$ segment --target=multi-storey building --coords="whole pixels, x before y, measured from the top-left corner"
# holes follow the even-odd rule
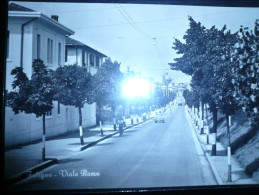
[[[98,70],[101,66],[104,60],[107,56],[100,52],[96,50],[77,40],[67,37],[66,40],[65,62],[66,65],[77,64],[77,65],[86,67],[91,74],[92,75],[96,74]],[[87,112],[90,113],[89,117],[92,118],[98,119],[99,111],[97,103],[96,102],[92,104],[86,104],[84,105],[88,108]]]
[[[107,56],[96,50],[88,46],[81,42],[76,40],[69,37],[67,37],[66,40],[66,52],[65,63],[68,64],[77,64],[80,66],[85,66],[92,75],[96,73],[99,67],[102,65],[104,58],[108,57]]]
[[[10,2],[9,6],[8,19],[7,55],[6,64],[6,90],[12,91],[13,76],[10,74],[12,69],[18,66],[23,67],[24,71],[30,79],[32,72],[32,64],[34,59],[41,59],[47,67],[55,70],[57,67],[65,64],[66,54],[66,37],[74,34],[74,31],[65,26],[58,21],[58,16],[53,16],[49,17],[44,14]],[[41,140],[42,132],[42,117],[37,116],[34,114],[28,114],[22,113],[15,115],[10,107],[5,107],[5,143],[6,147],[27,143],[38,140]],[[46,137],[54,136],[56,135],[65,133],[69,131],[78,129],[78,109],[72,106],[64,106],[58,102],[54,102],[52,111],[48,112],[46,118]],[[92,126],[96,124],[96,115],[92,108],[92,105],[85,105],[82,110],[83,114],[83,127]]]

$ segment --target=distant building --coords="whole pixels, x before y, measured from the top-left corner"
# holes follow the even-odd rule
[[[98,69],[101,65],[103,62],[104,58],[108,57],[107,56],[96,50],[88,46],[81,42],[76,40],[69,37],[67,37],[66,40],[66,55],[65,60],[66,64],[78,64],[78,65],[87,67],[89,71],[92,75],[96,73]]]

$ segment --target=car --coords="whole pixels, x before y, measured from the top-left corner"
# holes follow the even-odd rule
[[[160,113],[156,115],[155,118],[155,123],[161,122],[164,123],[165,121],[164,117],[162,113]]]

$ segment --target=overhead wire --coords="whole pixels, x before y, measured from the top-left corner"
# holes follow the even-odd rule
[[[160,19],[152,20],[140,21],[136,22],[134,21],[135,24],[140,23],[138,24],[143,23],[152,23],[157,22],[170,21],[186,19],[186,15],[185,17],[172,18]],[[81,27],[73,27],[73,29],[77,29],[92,28],[106,27],[115,26],[125,25],[129,25],[131,23],[118,23],[116,24],[109,24],[97,25]],[[207,14],[197,15],[196,15],[191,16],[195,18],[198,17],[203,17],[217,15],[227,14],[236,13],[245,12],[245,10],[241,11],[237,11],[227,12],[223,12]],[[75,11],[69,11],[72,12],[77,12]],[[118,9],[117,7],[116,9]]]
[[[77,13],[84,12],[82,13],[87,12],[95,11],[106,10],[111,10],[115,8],[113,7],[109,7],[105,8],[96,8],[90,9],[78,10],[70,11],[72,10],[68,11],[45,11],[46,14],[52,14],[50,15],[55,14],[61,14],[59,13],[64,14]],[[127,5],[127,7],[133,7],[136,5]]]
[[[121,13],[121,14],[129,23],[134,29],[148,38],[153,38],[151,37],[142,31],[136,24],[132,19],[122,7],[121,5],[120,7],[115,4],[116,9]]]
[[[132,27],[147,38],[152,40],[157,54],[160,62],[162,66],[162,64],[163,64],[160,52],[156,41],[156,37],[153,37],[144,32],[135,22],[132,18],[123,7],[119,4],[119,6],[118,6],[115,4],[114,4],[117,9],[121,14],[129,23]]]
[[[124,12],[130,20],[134,26],[136,26],[137,29],[139,29],[139,33],[140,32],[145,36],[148,38],[153,39],[153,37],[145,33],[135,22],[123,7],[119,4],[119,6]]]
[[[158,47],[158,45],[156,41],[156,38],[154,38],[154,40],[153,44],[155,48],[157,54],[159,58],[161,64],[163,64],[163,61],[161,56],[160,51]]]

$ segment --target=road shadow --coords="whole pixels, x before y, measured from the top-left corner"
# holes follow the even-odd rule
[[[113,143],[99,143],[95,146],[102,146],[113,145]]]
[[[130,136],[126,134],[124,134],[120,136],[121,135],[119,135],[115,137],[111,137],[115,139],[127,136]]]
[[[61,135],[53,136],[47,139],[48,140],[60,140],[64,139],[77,138],[79,139],[80,138],[79,133],[79,131],[77,130],[72,130],[74,131],[70,131],[65,133]],[[86,138],[100,134],[100,131],[92,131],[84,130],[83,133],[84,140]]]
[[[82,144],[80,143],[70,143],[66,145],[77,145],[78,146]]]
[[[66,159],[58,160],[58,164],[64,164],[74,162],[82,161],[84,159],[75,159],[69,158],[71,159]]]
[[[138,130],[126,130],[126,133],[130,133],[140,131]]]
[[[80,142],[77,142],[73,143],[66,144],[69,145],[81,146],[89,145],[87,144],[92,144],[94,142],[84,142],[84,145],[80,145],[82,144]]]
[[[227,156],[227,150],[219,150],[221,151],[217,151],[216,154],[218,156]]]
[[[245,172],[241,170],[237,171],[232,171],[232,175],[234,175],[238,176],[239,179],[245,179],[249,177],[245,174]]]
[[[216,151],[216,156],[227,156],[227,150],[218,150],[220,151]],[[211,150],[207,150],[205,151],[209,154],[211,154]]]

